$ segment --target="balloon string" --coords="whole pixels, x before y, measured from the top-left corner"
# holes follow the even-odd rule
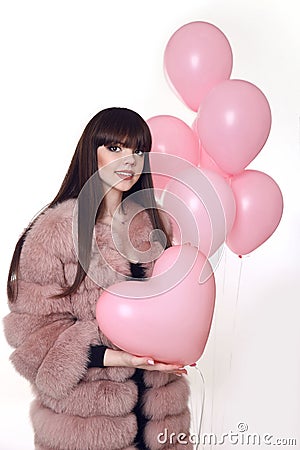
[[[205,381],[202,373],[200,369],[196,366],[195,367],[196,370],[200,376],[200,378],[202,381],[202,394],[201,403],[200,420],[198,417],[198,410],[195,412],[192,399],[193,399],[193,395],[190,396],[191,410],[192,421],[193,427],[193,433],[196,433],[196,437],[197,435],[195,450],[197,450],[200,444],[201,440],[200,436],[201,436],[203,417],[204,413],[205,395]]]
[[[239,296],[240,290],[241,278],[243,262],[243,259],[241,259],[239,270],[238,281],[236,297],[234,314],[233,327],[232,341],[230,357],[229,371],[231,371],[232,360],[233,354],[233,347],[234,339],[236,332],[237,313]]]
[[[227,256],[227,250],[225,246],[224,253],[224,268],[223,272],[222,289],[222,296],[224,299],[225,295],[225,284],[226,272]]]
[[[231,370],[232,369],[233,351],[234,340],[236,332],[237,313],[239,297],[240,292],[241,280],[242,273],[243,259],[240,259],[240,263],[239,270],[237,287],[236,294],[235,305],[233,323],[233,329],[232,334],[231,347],[229,361],[228,380],[230,380]],[[222,426],[221,430],[223,434],[224,420],[225,418],[228,401],[228,391],[227,393],[222,418]]]
[[[216,308],[214,315],[214,336],[213,349],[212,380],[211,403],[211,410],[210,429],[210,433],[213,434],[213,420],[214,416],[215,396],[216,373],[216,361],[217,345],[218,313]],[[225,280],[226,274],[227,254],[227,250],[224,246],[224,259],[222,279],[221,301],[225,298]],[[212,449],[212,444],[211,442],[210,449]]]

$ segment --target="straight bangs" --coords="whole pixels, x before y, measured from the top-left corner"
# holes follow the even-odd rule
[[[95,144],[96,148],[103,145],[106,146],[119,144],[125,147],[134,149],[135,150],[141,150],[144,152],[150,152],[152,143],[151,134],[148,126],[142,117],[138,114],[125,108],[112,108],[107,110],[106,110],[102,117],[101,123],[97,131],[95,138]]]

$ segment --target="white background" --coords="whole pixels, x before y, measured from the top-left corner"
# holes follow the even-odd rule
[[[7,314],[5,283],[9,264],[17,238],[32,217],[56,195],[84,126],[97,111],[110,106],[125,106],[136,110],[146,119],[154,115],[171,114],[191,124],[196,116],[180,102],[168,86],[163,73],[163,52],[169,38],[183,24],[197,20],[210,22],[219,27],[229,39],[234,55],[233,78],[245,79],[257,85],[265,94],[271,105],[273,120],[270,136],[262,151],[249,166],[267,173],[277,181],[283,193],[285,205],[282,221],[273,236],[257,250],[241,260],[227,249],[216,274],[218,293],[212,330],[205,352],[198,365],[204,375],[206,398],[202,431],[218,433],[236,431],[238,422],[248,423],[248,433],[272,434],[277,438],[297,438],[300,449],[299,347],[300,277],[298,254],[300,247],[299,165],[300,35],[300,9],[298,0],[189,0],[185,1],[167,0],[54,1],[19,1],[3,2],[0,14],[0,36],[3,50],[1,69],[1,200],[2,204],[1,239],[1,317]],[[18,375],[8,361],[10,350],[1,332],[1,418],[0,450],[33,450],[33,438],[28,416],[31,393],[27,382]],[[189,374],[193,388],[193,405],[199,405],[201,394],[197,373],[194,368]],[[258,448],[227,443],[219,448]],[[271,448],[262,444],[259,448]]]

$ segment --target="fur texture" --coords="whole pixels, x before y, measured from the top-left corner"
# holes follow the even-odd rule
[[[87,277],[77,293],[69,297],[58,299],[48,298],[72,281],[75,275],[77,259],[73,241],[72,220],[76,200],[68,200],[42,214],[27,235],[21,255],[19,292],[17,302],[10,304],[11,312],[4,320],[6,339],[15,349],[10,358],[17,371],[31,382],[36,398],[32,405],[30,414],[35,434],[35,447],[40,450],[130,450],[135,448],[133,444],[137,429],[137,422],[133,410],[137,400],[137,386],[130,378],[136,369],[111,367],[87,369],[89,348],[91,344],[102,344],[117,349],[100,331],[95,318],[95,306],[103,288],[123,280],[130,275],[129,260],[117,249],[109,226],[101,223],[96,223],[91,268],[91,276]],[[145,440],[150,450],[173,448],[179,448],[178,444],[158,444],[157,436],[167,428],[170,433],[189,433],[189,413],[187,406],[189,391],[186,379],[155,371],[144,371],[144,380],[147,387],[143,400],[145,415],[150,419],[145,428]],[[141,261],[139,250],[149,250],[153,260],[157,258],[157,246],[150,243],[151,223],[145,210],[134,217],[129,230],[129,235],[136,252],[136,258]],[[147,276],[151,275],[153,264],[148,257]],[[189,444],[184,448],[191,449]],[[93,274],[97,277],[96,283]]]

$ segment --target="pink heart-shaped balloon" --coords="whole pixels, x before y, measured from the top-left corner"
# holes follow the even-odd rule
[[[115,284],[102,294],[97,303],[96,312],[97,320],[102,331],[115,345],[124,350],[138,356],[148,356],[153,358],[157,361],[186,365],[197,361],[203,353],[208,337],[214,310],[215,294],[215,282],[211,267],[205,256],[194,247],[187,245],[169,247],[155,263],[152,277],[145,281],[128,281]]]

